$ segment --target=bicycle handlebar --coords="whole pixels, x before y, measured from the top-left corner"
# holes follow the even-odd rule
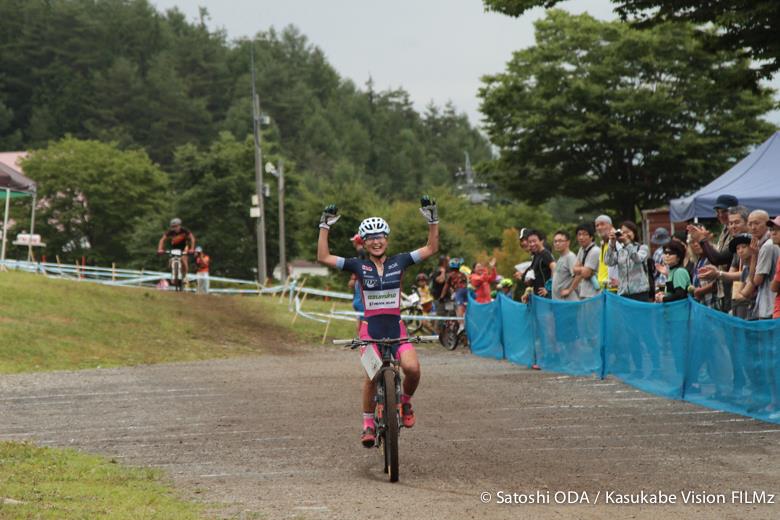
[[[334,340],[332,341],[334,345],[339,345],[348,346],[353,349],[365,345],[374,344],[393,345],[399,343],[422,343],[437,342],[440,338],[435,335],[429,335],[427,336],[417,336],[393,339],[371,339],[367,340],[357,339],[350,339]]]

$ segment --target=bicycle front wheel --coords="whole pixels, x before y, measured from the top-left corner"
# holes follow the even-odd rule
[[[397,482],[399,478],[399,416],[397,407],[398,399],[395,383],[395,372],[392,370],[385,370],[383,374],[385,404],[384,408],[385,418],[385,437],[383,445],[384,449],[385,462],[390,482]]]

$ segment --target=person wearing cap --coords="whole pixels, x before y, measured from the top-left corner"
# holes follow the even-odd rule
[[[653,253],[652,258],[655,265],[655,269],[654,284],[656,288],[660,288],[664,287],[667,281],[667,276],[669,271],[668,266],[665,265],[663,260],[664,256],[664,247],[670,242],[672,238],[667,229],[659,226],[654,232],[650,240],[651,244],[659,246]]]
[[[197,267],[196,277],[197,279],[197,294],[207,294],[209,291],[209,280],[210,260],[210,256],[204,253],[201,246],[196,246],[194,251],[195,253],[194,260]]]
[[[615,293],[619,284],[618,279],[618,271],[616,267],[608,265],[605,260],[609,242],[609,236],[614,230],[612,219],[606,215],[601,215],[595,218],[594,224],[596,232],[601,238],[599,265],[597,273],[597,279],[601,288],[608,290]],[[622,248],[622,244],[618,242],[615,245],[618,251]]]
[[[775,269],[780,253],[780,248],[771,239],[768,229],[769,215],[765,210],[755,210],[749,215],[748,226],[753,236],[750,246],[752,256],[749,271],[749,283],[756,292],[756,303],[753,310],[752,319],[772,319],[776,294],[771,288],[771,282],[775,275]]]
[[[690,275],[683,265],[686,255],[686,245],[676,239],[672,239],[663,247],[664,263],[669,267],[668,280],[663,292],[657,292],[655,296],[655,301],[659,303],[666,303],[686,299],[688,294],[688,288],[691,282]]]

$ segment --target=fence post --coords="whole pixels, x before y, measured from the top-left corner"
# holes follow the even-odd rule
[[[330,313],[326,325],[321,344],[324,345],[329,329],[332,320],[336,305],[334,301],[331,307]]]

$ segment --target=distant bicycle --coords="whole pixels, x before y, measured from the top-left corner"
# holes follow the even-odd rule
[[[402,382],[399,361],[393,357],[392,350],[395,344],[433,342],[438,340],[438,336],[416,336],[407,338],[372,340],[351,339],[347,340],[334,340],[333,344],[346,346],[353,349],[361,348],[361,361],[369,378],[376,383],[374,419],[376,434],[374,447],[383,447],[384,463],[384,472],[387,473],[391,482],[397,482],[399,478],[399,439],[401,423],[401,402]],[[379,353],[374,349],[371,345],[376,345]]]
[[[182,266],[182,258],[185,253],[180,249],[165,250],[164,252],[170,256],[169,263],[169,267],[171,271],[170,279],[175,291],[180,292],[184,290],[184,276]]]

